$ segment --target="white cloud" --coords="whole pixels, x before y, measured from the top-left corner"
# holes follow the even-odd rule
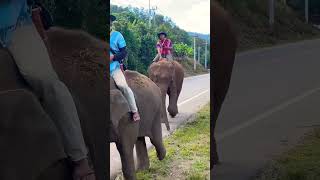
[[[150,0],[151,4],[151,7],[157,6],[158,8],[157,13],[170,17],[179,27],[187,31],[210,34],[210,0]],[[149,6],[149,0],[110,0],[110,3],[121,6],[128,6],[148,8]]]

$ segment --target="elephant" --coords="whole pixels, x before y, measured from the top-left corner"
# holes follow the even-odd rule
[[[41,99],[35,95],[19,73],[11,55],[6,49],[0,47],[0,97],[1,101],[0,106],[1,110],[0,127],[0,147],[1,151],[0,160],[0,179],[7,180],[18,180],[22,179],[27,180],[71,180],[71,167],[64,152],[60,136],[51,119],[45,112],[45,108],[41,104]],[[107,142],[108,116],[108,83],[103,77],[105,66],[99,62],[106,58],[103,53],[105,43],[94,38],[88,34],[82,31],[72,30],[67,30],[57,27],[53,27],[46,32],[48,36],[46,43],[51,59],[52,64],[60,79],[69,89],[75,101],[81,124],[82,130],[86,144],[89,150],[89,156],[95,171],[97,180],[104,180],[109,178],[108,169],[108,146]]]
[[[178,113],[178,109],[177,102],[181,91],[184,78],[184,70],[181,64],[176,61],[158,61],[160,62],[155,62],[150,65],[148,69],[149,78],[158,85],[161,90],[162,97],[162,101],[165,105],[166,103],[166,94],[168,94],[169,98],[169,105],[167,109],[171,117],[175,117]],[[165,109],[163,113],[166,113]]]
[[[162,102],[161,96],[161,92],[158,86],[147,77],[137,72],[126,70],[124,74],[128,84],[134,93],[141,118],[140,122],[134,122],[128,113],[129,111],[128,104],[121,91],[116,86],[112,77],[110,83],[110,95],[111,119],[113,127],[110,132],[111,142],[115,142],[121,158],[122,165],[122,169],[125,179],[130,180],[136,179],[135,174],[135,169],[133,155],[134,144],[136,144],[137,159],[138,169],[141,170],[149,168],[149,160],[146,146],[145,137],[146,136],[150,137],[151,142],[155,147],[157,154],[159,160],[163,160],[166,154],[166,150],[163,144],[162,137],[162,131],[161,122],[168,122],[167,115],[162,113],[165,108]]]
[[[133,124],[130,120],[126,103],[121,93],[106,75],[106,57],[104,53],[107,43],[97,39],[80,30],[68,30],[57,27],[52,27],[46,32],[47,38],[45,42],[54,68],[61,81],[68,87],[75,101],[85,141],[89,149],[89,155],[94,168],[97,180],[104,180],[110,177],[108,173],[108,142],[116,142],[124,165],[123,171],[127,179],[135,179],[133,159],[132,158],[133,144],[136,144],[139,169],[149,168],[149,161],[144,136],[149,136],[156,148],[160,160],[164,159],[166,152],[162,140],[161,122],[169,123],[167,117],[161,113],[165,108],[160,98],[160,89],[149,79],[137,73],[129,71],[125,73],[129,84],[136,95],[141,117],[141,122]],[[0,143],[1,154],[0,159],[0,179],[18,180],[22,179],[29,180],[71,180],[71,167],[65,155],[58,131],[41,104],[41,100],[35,95],[19,73],[12,57],[6,49],[0,48],[0,85],[0,109],[0,133],[0,137],[6,144]],[[32,161],[32,166],[25,162],[26,159]],[[31,120],[35,125],[28,124]],[[110,110],[108,101],[112,104]],[[26,136],[31,133],[34,136]],[[22,145],[28,145],[27,149]]]
[[[211,143],[212,148],[210,165],[211,169],[217,164],[219,163],[219,159],[218,155],[217,150],[216,140],[214,136],[216,124],[217,119],[222,106],[224,100],[228,91],[235,59],[235,55],[237,47],[237,35],[233,26],[231,18],[227,13],[216,1],[211,4],[211,10],[213,14],[211,21],[213,29],[213,37],[212,41],[213,45],[212,65],[213,69],[213,99],[211,102],[213,109],[213,122],[211,126],[211,132],[213,136]]]

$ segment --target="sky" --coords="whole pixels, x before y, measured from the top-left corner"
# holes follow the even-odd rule
[[[151,8],[157,6],[158,10],[157,9],[155,13],[170,17],[174,23],[182,29],[188,31],[206,34],[210,34],[210,0],[150,0]],[[122,6],[126,7],[130,5],[133,7],[137,7],[141,8],[142,7],[148,9],[149,7],[149,0],[110,0],[110,3],[114,5]]]

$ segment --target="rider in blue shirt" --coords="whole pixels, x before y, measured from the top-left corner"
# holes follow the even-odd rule
[[[126,81],[125,77],[121,69],[120,68],[120,64],[126,56],[127,52],[126,51],[126,44],[125,40],[123,36],[120,32],[112,30],[110,34],[110,74],[111,76],[114,80],[117,86],[123,93],[128,102],[130,110],[132,113],[134,122],[135,121],[139,121],[140,119],[140,115],[139,115],[134,95],[131,89],[128,85]],[[110,25],[112,25],[112,22],[116,20],[116,16],[110,15]]]
[[[15,29],[20,26],[25,25],[30,25],[32,22],[29,8],[28,8],[26,0],[11,0],[7,0],[3,2],[0,2],[0,42],[3,47],[6,47],[10,41],[10,39]]]
[[[65,84],[61,82],[53,68],[45,45],[32,21],[30,8],[29,8],[26,0],[0,0],[0,45],[8,50],[12,56],[21,74],[32,89],[43,101],[44,108],[50,116],[59,130],[62,138],[65,151],[67,155],[71,160],[73,165],[73,180],[85,179],[96,180],[87,158],[87,154],[88,152],[83,137],[79,119],[75,105],[71,95]],[[31,162],[22,162],[26,164]]]

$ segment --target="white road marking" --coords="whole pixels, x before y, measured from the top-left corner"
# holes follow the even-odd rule
[[[302,94],[291,99],[271,109],[241,124],[223,132],[224,133],[218,134],[217,135],[217,142],[221,141],[225,138],[231,136],[235,134],[241,130],[250,126],[257,122],[262,120],[269,116],[270,116],[275,113],[282,110],[291,105],[298,102],[311,95],[319,91],[320,91],[320,88],[318,88],[311,90],[307,91]]]
[[[190,101],[191,101],[196,98],[202,95],[203,94],[207,93],[209,90],[206,90],[202,92],[186,100],[182,102],[178,103],[178,106],[180,106]]]

